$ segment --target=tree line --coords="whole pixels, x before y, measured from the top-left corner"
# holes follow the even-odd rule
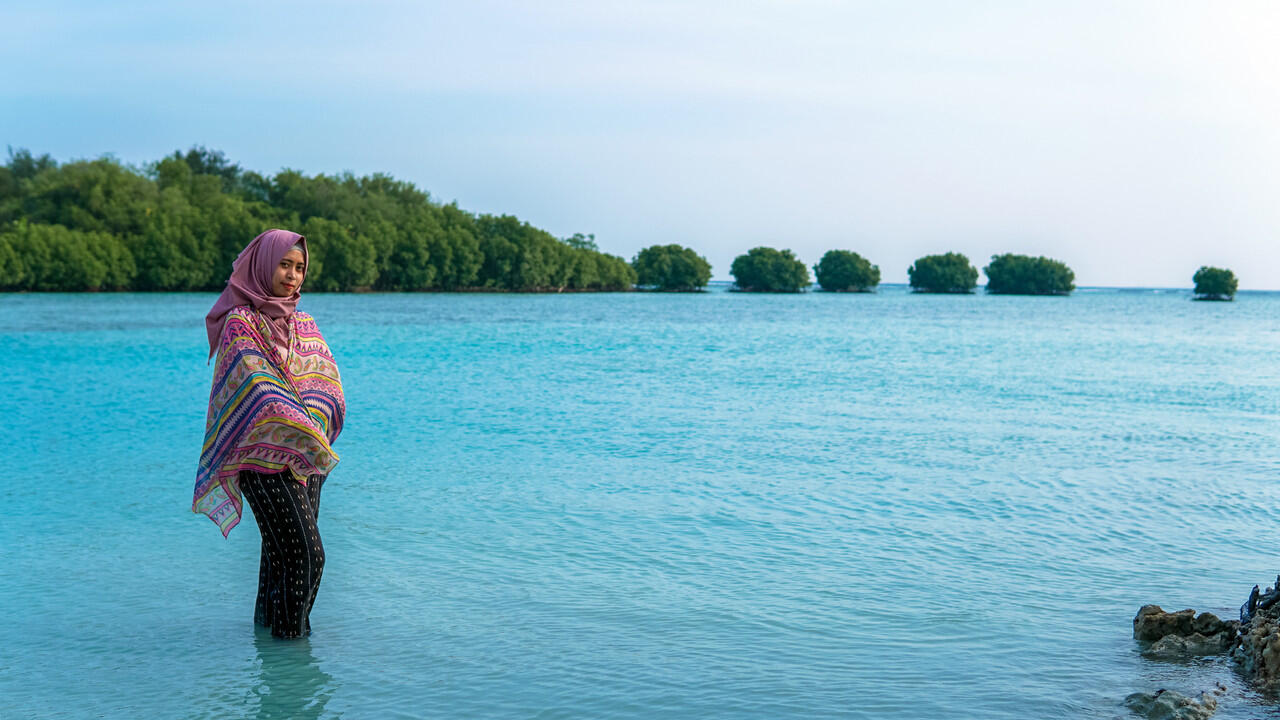
[[[141,167],[127,166],[110,157],[59,164],[49,156],[11,150],[0,170],[0,291],[163,290],[221,290],[234,260],[247,241],[269,227],[287,227],[309,237],[308,289],[324,291],[382,290],[617,291],[641,288],[665,291],[699,291],[710,282],[711,265],[691,248],[670,244],[645,247],[630,261],[600,251],[592,234],[558,238],[511,215],[476,214],[435,200],[412,184],[386,175],[307,175],[287,168],[270,177],[241,168],[221,153],[198,146]],[[1075,289],[1073,271],[1059,260],[1007,253],[993,256],[985,268],[988,294],[1067,295]],[[737,290],[751,292],[800,292],[812,285],[808,267],[790,251],[758,246],[735,258],[730,269]],[[963,253],[950,252],[918,258],[908,269],[909,287],[923,293],[973,293],[979,273]],[[829,250],[813,268],[819,287],[832,292],[873,292],[880,283],[880,269],[852,250]],[[1232,271],[1202,266],[1194,276],[1197,299],[1231,300],[1237,289]]]
[[[26,150],[12,151],[0,171],[0,290],[221,290],[236,256],[248,241],[269,227],[286,227],[308,237],[308,287],[314,290],[625,290],[637,283],[636,273],[626,259],[600,252],[591,235],[560,239],[511,215],[476,214],[435,200],[412,184],[383,175],[306,175],[288,168],[270,177],[244,170],[221,153],[197,147],[137,169],[108,157],[60,164],[47,155],[36,157]]]

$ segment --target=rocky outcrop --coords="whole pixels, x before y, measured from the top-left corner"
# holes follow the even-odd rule
[[[1265,691],[1280,691],[1280,576],[1275,585],[1262,592],[1256,585],[1240,611],[1240,620],[1225,621],[1208,612],[1198,614],[1190,609],[1167,613],[1157,605],[1144,605],[1133,619],[1133,637],[1138,641],[1140,652],[1147,657],[1164,660],[1173,660],[1229,652],[1239,671],[1254,684]],[[1135,693],[1125,698],[1124,704],[1135,713],[1151,720],[1204,720],[1217,710],[1219,699],[1226,689],[1221,684],[1214,690],[1191,698],[1173,690],[1161,689],[1154,694]]]
[[[1174,612],[1166,612],[1158,605],[1148,605],[1141,608],[1133,620],[1133,637],[1139,641],[1142,654],[1147,657],[1171,660],[1196,656],[1222,654],[1235,646],[1239,633],[1240,623],[1236,621],[1223,621],[1211,612],[1197,614],[1192,608]],[[1125,698],[1124,704],[1135,713],[1150,720],[1202,720],[1211,716],[1218,708],[1218,697],[1227,689],[1220,685],[1211,692],[1203,692],[1195,697],[1189,697],[1173,690],[1162,689],[1153,694],[1135,693]]]
[[[1154,694],[1136,693],[1129,695],[1125,700],[1125,705],[1135,713],[1150,720],[1205,720],[1214,714],[1218,706],[1217,697],[1226,691],[1220,684],[1213,692],[1203,692],[1194,699],[1172,690],[1159,690]]]
[[[1191,634],[1196,611],[1189,609],[1171,613],[1163,611],[1159,605],[1145,605],[1138,612],[1133,621],[1133,629],[1134,638],[1140,641],[1151,642],[1158,640],[1168,635],[1182,636]]]
[[[1168,635],[1153,643],[1142,651],[1143,655],[1150,658],[1173,659],[1183,657],[1217,655],[1230,650],[1235,636],[1224,632],[1208,636],[1198,633],[1185,637],[1173,635]]]
[[[1142,654],[1149,657],[1172,658],[1187,656],[1212,655],[1226,652],[1234,645],[1240,624],[1236,621],[1223,621],[1212,613],[1206,612],[1197,615],[1194,610],[1188,609],[1170,613],[1155,605],[1148,605],[1141,608],[1133,620],[1133,637],[1143,643]]]
[[[1280,689],[1280,605],[1274,605],[1265,609],[1256,611],[1245,626],[1241,628],[1240,642],[1233,652],[1233,656],[1246,676],[1264,688],[1270,690]]]

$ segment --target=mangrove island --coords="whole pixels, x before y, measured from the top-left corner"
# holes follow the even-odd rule
[[[841,292],[873,292],[880,282],[880,272],[879,268],[857,253],[845,250],[829,250],[814,267],[815,275],[819,285],[824,291]]]
[[[990,264],[982,269],[987,276],[986,292],[993,294],[1047,295],[1067,295],[1075,289],[1073,271],[1062,262],[1047,258],[1007,253],[992,256]]]
[[[929,255],[917,259],[908,269],[909,285],[915,293],[934,293],[965,294],[973,292],[979,273],[964,254],[953,252],[942,254]]]
[[[513,216],[470,213],[451,203],[439,203],[410,183],[384,175],[308,175],[286,169],[270,177],[240,168],[221,153],[197,147],[136,169],[109,157],[59,164],[47,155],[36,157],[26,150],[13,151],[0,170],[0,291],[162,290],[167,291],[216,291],[224,287],[227,270],[246,241],[269,227],[293,228],[310,239],[308,289],[323,291],[378,290],[470,290],[534,292],[631,290],[638,278],[627,260],[598,251],[591,237],[578,235],[562,240]]]
[[[1194,300],[1209,301],[1232,301],[1237,290],[1238,282],[1233,272],[1228,269],[1206,266],[1202,266],[1193,274],[1194,290]]]
[[[735,258],[731,266],[731,274],[734,276],[737,290],[747,292],[771,292],[790,293],[799,292],[812,284],[806,266],[788,249],[782,250],[766,247],[757,247]]]

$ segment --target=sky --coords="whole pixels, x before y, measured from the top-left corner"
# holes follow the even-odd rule
[[[628,258],[647,245],[676,243],[692,247],[712,262],[714,279],[728,279],[732,258],[758,245],[790,249],[811,266],[829,249],[853,249],[881,267],[884,282],[905,282],[907,267],[921,255],[958,250],[980,267],[998,252],[1044,255],[1067,262],[1082,286],[1184,287],[1201,264],[1233,268],[1243,289],[1280,289],[1280,26],[1280,2],[1260,1],[778,1],[404,2],[89,2],[6,0],[0,7],[0,143],[65,160],[110,155],[137,165],[198,144],[222,152],[248,170],[393,175],[470,211],[517,216],[558,236],[592,232],[602,250]]]

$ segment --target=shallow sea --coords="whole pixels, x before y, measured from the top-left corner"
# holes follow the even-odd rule
[[[249,517],[224,540],[210,520],[188,511],[210,380],[202,318],[212,294],[0,295],[0,615],[0,718],[655,718],[1120,718],[1125,694],[1167,686],[1191,694],[1221,681],[1230,687],[1217,718],[1280,717],[1280,705],[1250,690],[1222,659],[1154,663],[1137,655],[1130,619],[1145,602],[1233,615],[1250,588],[1280,572],[1280,293],[1242,293],[1234,303],[1193,303],[1185,291],[1084,289],[1067,298],[912,295],[892,285],[873,295],[626,294],[528,295],[367,294],[305,296],[342,368],[349,406],[338,466],[325,485],[320,524],[328,560],[307,641],[276,642],[252,626],[259,533]]]

